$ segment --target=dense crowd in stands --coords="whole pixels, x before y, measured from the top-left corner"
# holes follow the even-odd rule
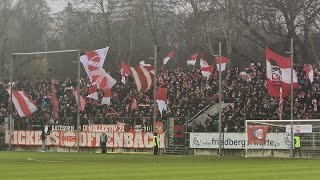
[[[223,109],[222,120],[223,118],[223,129],[227,132],[232,132],[243,131],[244,119],[279,119],[278,99],[268,96],[266,86],[266,71],[264,67],[252,64],[249,68],[241,69],[237,67],[223,72],[223,101],[232,105]],[[185,117],[189,119],[192,117],[212,102],[218,102],[218,72],[216,72],[208,79],[202,76],[200,70],[188,68],[177,68],[172,70],[160,69],[159,72],[158,84],[164,85],[167,89],[168,93],[168,108],[167,112],[163,112],[162,118],[173,117]],[[84,111],[81,111],[81,123],[86,125],[89,121],[92,123],[114,123],[121,117],[129,117],[127,123],[135,118],[148,117],[153,117],[153,94],[152,90],[143,94],[138,92],[133,78],[129,76],[125,85],[120,82],[121,77],[119,72],[111,72],[111,76],[117,79],[117,83],[112,89],[113,95],[110,106],[106,105],[101,106],[100,103],[86,98],[86,106]],[[57,81],[56,88],[59,105],[59,118],[52,118],[51,85],[51,80],[31,81],[16,81],[13,89],[25,91],[29,97],[39,109],[30,117],[21,119],[19,126],[26,124],[41,124],[49,122],[56,124],[74,124],[76,121],[77,111],[75,98],[70,87],[76,88],[77,84],[76,79],[68,78],[62,81]],[[301,88],[294,91],[294,119],[309,119],[313,118],[317,115],[320,104],[320,68],[314,65],[315,78],[312,84],[303,69],[302,65],[295,64],[294,68],[298,73],[298,82]],[[196,123],[192,125],[194,131],[216,131],[218,127],[218,114],[208,114],[208,119],[203,123]],[[9,97],[5,88],[9,81],[3,81],[0,86],[0,117],[8,117],[10,112]],[[290,100],[285,97],[283,105],[283,119],[290,119]],[[81,95],[85,98],[88,94],[90,84],[88,80],[84,78],[81,81]],[[18,117],[17,111],[13,111],[13,116]],[[135,98],[137,104],[133,103]]]

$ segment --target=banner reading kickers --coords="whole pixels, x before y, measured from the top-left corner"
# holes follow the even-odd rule
[[[153,133],[149,132],[141,133],[143,132],[114,132],[112,133],[106,133],[108,137],[107,147],[114,148],[153,148],[152,143]],[[77,147],[77,131],[52,131],[47,137],[46,141],[47,145],[69,147]],[[12,131],[12,145],[25,146],[38,146],[42,145],[41,136],[41,131],[34,131],[22,130],[20,131]],[[80,147],[99,147],[100,143],[100,137],[101,133],[97,132],[80,132]],[[165,144],[165,135],[165,133],[158,134],[160,148],[164,148]],[[6,143],[9,144],[10,131],[6,131]]]

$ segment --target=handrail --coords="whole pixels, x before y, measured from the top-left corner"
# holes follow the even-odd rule
[[[188,120],[188,123],[192,122],[204,112],[214,105],[215,103],[216,102],[211,102],[210,104],[205,107],[205,108],[198,112],[198,113]]]

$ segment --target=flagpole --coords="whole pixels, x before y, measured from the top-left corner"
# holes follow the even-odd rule
[[[294,54],[293,50],[294,52],[293,45],[293,38],[291,38],[290,41],[290,52],[288,52],[286,53],[290,53],[291,67],[291,75],[290,80],[291,78],[290,82],[291,80],[290,88],[291,92],[290,97],[290,112],[291,112],[290,116],[290,120],[293,120],[293,71],[294,73],[293,68],[293,58]],[[293,128],[293,122],[291,122],[291,147],[290,152],[292,156],[294,145]]]
[[[153,132],[156,132],[155,124],[156,120],[157,113],[156,100],[156,93],[157,77],[156,79],[157,75],[157,45],[154,45],[154,87],[153,91],[154,101],[153,107],[154,105],[153,124]]]
[[[283,96],[282,91],[282,87],[280,84],[280,92],[279,107],[279,119],[282,120],[283,112]]]
[[[222,101],[222,87],[221,82],[222,84],[222,78],[221,63],[222,59],[221,61],[221,42],[219,42],[219,142],[220,140],[219,145],[219,149],[218,156],[221,156],[222,155],[221,150],[221,143],[222,137],[221,133],[222,125],[222,103],[221,105]]]
[[[14,56],[12,53],[11,60],[10,73],[10,115],[9,128],[10,132],[9,145],[9,149],[11,152],[12,148],[12,132],[14,128],[12,128],[13,118],[13,100],[12,96],[13,92],[13,66]]]
[[[77,85],[78,83],[77,89],[78,93],[77,94],[77,100],[78,98],[77,105],[77,138],[78,136],[77,141],[77,153],[81,152],[80,151],[80,128],[81,130],[80,121],[80,50],[77,51],[77,52],[78,70],[78,75],[77,82],[78,80]]]
[[[293,51],[294,51],[293,48],[293,38],[291,38],[291,45],[290,47],[291,51],[290,49],[291,53],[291,99],[290,97],[291,103],[290,101],[291,106],[291,110],[290,110],[291,112],[290,119],[293,120],[293,54],[294,56]],[[293,124],[291,121],[291,143],[292,141],[291,146],[291,155],[294,147],[293,144],[294,144],[293,129]]]

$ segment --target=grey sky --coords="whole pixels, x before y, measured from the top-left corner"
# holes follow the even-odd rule
[[[52,14],[62,11],[67,5],[67,4],[66,0],[47,0],[48,4],[52,11],[51,13],[54,13]]]

